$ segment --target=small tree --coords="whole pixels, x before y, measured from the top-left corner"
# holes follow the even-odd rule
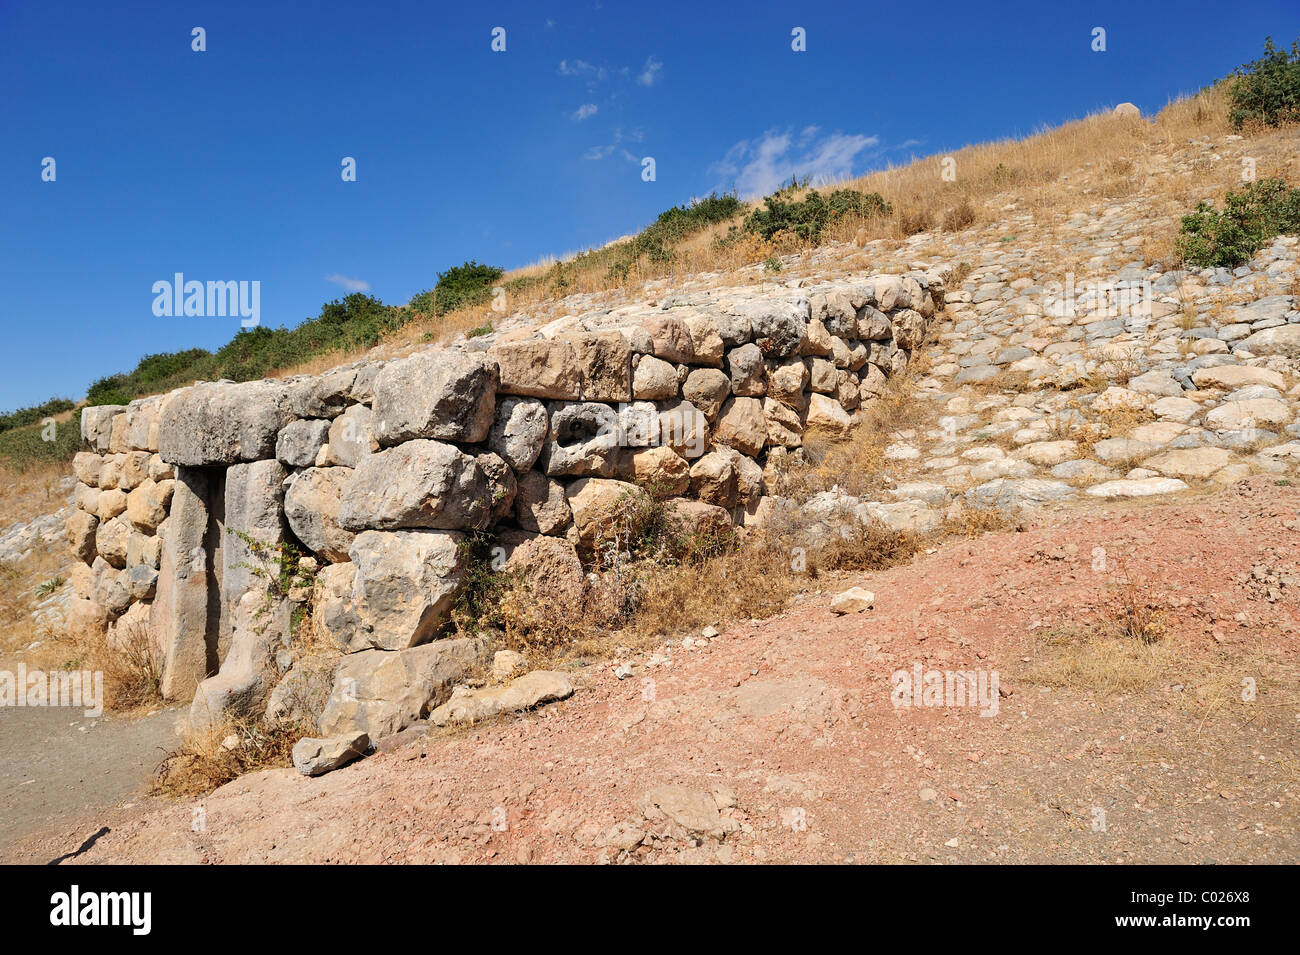
[[[1227,92],[1232,105],[1228,116],[1235,127],[1240,128],[1247,122],[1256,122],[1271,126],[1300,121],[1300,42],[1293,42],[1289,51],[1275,47],[1271,38],[1266,38],[1263,57],[1237,68]]]

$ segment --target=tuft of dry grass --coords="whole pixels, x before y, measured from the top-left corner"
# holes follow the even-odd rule
[[[995,507],[963,507],[954,514],[946,515],[942,527],[941,535],[971,538],[980,536],[984,534],[1009,529],[1015,523],[1005,511]]]
[[[1094,628],[1071,627],[1040,632],[1036,637],[1036,654],[1045,657],[1027,668],[1025,677],[1029,682],[1040,685],[1078,689],[1103,695],[1141,691],[1162,684],[1181,661],[1178,654],[1169,643],[1149,643],[1109,634]]]
[[[292,749],[298,740],[313,733],[314,728],[287,721],[269,723],[259,720],[231,720],[204,730],[187,730],[180,747],[164,756],[149,787],[150,795],[189,797],[204,795],[244,774],[264,769],[292,766]]]
[[[904,563],[924,548],[924,538],[915,531],[894,529],[877,520],[854,523],[845,533],[835,534],[813,554],[814,567],[819,570],[850,571],[879,571]]]
[[[107,638],[100,637],[90,649],[89,656],[95,667],[104,673],[105,707],[119,712],[152,708],[162,703],[162,655],[153,637],[144,626],[137,624],[118,629],[112,646],[108,645]]]

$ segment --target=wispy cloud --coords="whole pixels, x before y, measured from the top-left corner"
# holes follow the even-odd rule
[[[565,59],[560,61],[558,71],[560,75],[569,76],[583,76],[601,81],[607,78],[608,72],[607,68],[597,66],[581,59],[569,60]]]
[[[349,292],[366,292],[370,291],[371,287],[369,283],[363,280],[349,277],[335,273],[325,277],[326,281],[339,285]]]
[[[652,56],[649,56],[642,71],[637,77],[637,84],[648,87],[655,84],[663,67],[663,63]]]
[[[879,137],[840,133],[822,134],[818,127],[808,126],[798,132],[770,130],[758,138],[740,141],[731,147],[723,158],[709,167],[711,173],[723,178],[722,188],[734,187],[742,197],[753,197],[768,194],[790,179],[808,177],[815,185],[850,177],[863,153],[879,145]]]
[[[602,160],[612,155],[617,155],[626,160],[640,162],[640,157],[628,150],[624,144],[629,143],[641,142],[644,135],[643,131],[639,129],[625,130],[620,127],[615,129],[613,133],[613,141],[603,145],[593,146],[583,154],[583,158],[589,160]]]
[[[596,104],[588,103],[582,105],[572,114],[574,119],[578,121],[584,120],[594,115],[598,112],[598,108]]]

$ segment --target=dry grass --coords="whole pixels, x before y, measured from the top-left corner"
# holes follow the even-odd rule
[[[162,703],[162,656],[153,637],[144,626],[136,625],[118,629],[113,645],[109,645],[106,638],[101,637],[90,649],[88,656],[92,667],[104,672],[105,708],[120,712],[147,710]]]
[[[1162,608],[1163,602],[1152,590],[1150,582],[1132,575],[1122,557],[1117,564],[1116,580],[1107,585],[1113,601],[1103,612],[1100,618],[1089,623],[1046,631],[1038,635],[1039,649],[1046,652],[1047,659],[1030,668],[1027,676],[1033,683],[1075,688],[1104,694],[1138,691],[1166,682],[1172,672],[1187,665],[1186,653],[1169,641],[1170,623]]]
[[[68,492],[60,489],[61,482],[72,474],[70,462],[32,463],[20,468],[6,464],[0,466],[0,481],[5,490],[0,496],[0,530],[21,522],[28,522],[37,517],[57,510],[65,504]]]
[[[292,766],[292,748],[300,738],[312,735],[313,728],[290,722],[268,724],[262,721],[232,720],[204,730],[186,732],[180,747],[166,755],[160,763],[150,787],[150,794],[175,797],[190,797],[203,795],[244,774],[264,769]]]
[[[1005,511],[995,507],[964,507],[954,514],[945,517],[940,536],[957,536],[972,538],[988,533],[1008,529],[1015,523]]]
[[[1112,635],[1097,629],[1069,627],[1041,632],[1037,637],[1037,654],[1046,658],[1029,666],[1024,675],[1029,682],[1040,685],[1071,688],[1104,695],[1141,691],[1163,684],[1182,661],[1176,649],[1168,643],[1149,643]]]

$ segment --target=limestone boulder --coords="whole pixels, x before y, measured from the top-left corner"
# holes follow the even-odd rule
[[[351,596],[351,609],[356,621],[356,641],[383,650],[400,650],[426,642],[434,637],[445,624],[463,582],[462,535],[432,530],[405,530],[401,531],[366,531],[357,535],[348,553],[356,567]]]
[[[564,338],[538,339],[495,344],[488,351],[488,356],[497,363],[499,371],[498,391],[505,394],[553,399],[578,400],[581,396],[582,373],[575,342]]]
[[[157,482],[147,478],[143,483],[131,491],[127,496],[126,515],[136,529],[153,534],[166,518],[174,489],[175,482],[171,479]]]
[[[811,317],[810,307],[807,301],[796,303],[765,299],[741,304],[736,310],[740,316],[749,320],[756,343],[766,358],[784,358],[795,354],[805,337],[807,324]]]
[[[669,447],[687,459],[695,459],[704,454],[709,444],[710,427],[707,416],[690,401],[684,400],[665,404],[658,416],[658,444]]]
[[[397,732],[428,715],[430,710],[448,699],[454,685],[474,669],[486,662],[485,642],[476,638],[445,639],[400,651],[371,650],[351,654],[343,658],[335,674],[333,687],[320,720],[320,733],[327,737],[365,731],[372,739],[379,739]]]
[[[441,727],[455,723],[470,723],[479,722],[506,713],[523,711],[548,702],[565,699],[573,694],[574,689],[568,678],[561,673],[549,671],[533,671],[504,685],[474,689],[458,687],[447,702],[432,711],[429,722]]]
[[[1300,324],[1286,324],[1258,331],[1238,343],[1236,348],[1258,355],[1278,355],[1288,358],[1300,358]]]
[[[571,513],[563,484],[533,469],[522,475],[518,481],[518,488],[514,504],[516,520],[524,530],[548,535],[562,535],[571,523]]]
[[[321,449],[328,441],[331,422],[327,420],[293,420],[281,430],[277,437],[276,446],[276,458],[286,466],[304,468],[313,466]]]
[[[732,350],[726,356],[728,373],[732,393],[737,396],[748,397],[762,397],[766,392],[766,369],[763,358],[763,354],[758,345],[751,343],[747,343]]]
[[[692,364],[695,358],[694,343],[689,327],[684,320],[675,316],[667,315],[650,317],[643,322],[643,328],[649,333],[652,343],[652,352],[655,357],[674,364]]]
[[[365,405],[357,404],[351,406],[329,425],[327,442],[313,462],[319,466],[341,466],[355,468],[368,456],[379,450],[380,446],[374,432],[374,420],[372,410]]]
[[[118,405],[101,405],[82,408],[81,423],[81,436],[83,441],[95,451],[102,453],[109,451],[114,418],[126,410],[126,406]]]
[[[301,543],[313,553],[333,563],[349,561],[348,552],[355,537],[354,533],[341,527],[339,523],[339,513],[343,490],[352,476],[352,469],[341,467],[316,468],[312,467],[295,476],[289,481],[284,500],[285,516],[291,530]]]
[[[442,351],[420,353],[387,364],[375,379],[372,404],[375,436],[381,446],[390,446],[414,439],[431,439],[472,443],[485,440],[492,426],[499,378],[497,363],[483,354]]]
[[[714,428],[713,437],[715,444],[725,445],[752,457],[758,457],[767,439],[767,424],[761,400],[750,397],[737,397],[729,400],[723,408]]]
[[[338,524],[347,530],[418,528],[465,529],[485,527],[506,498],[512,498],[514,489],[488,476],[478,460],[450,444],[418,438],[363,458],[342,490]]]
[[[329,419],[340,415],[352,401],[358,372],[356,368],[337,368],[320,374],[289,381],[286,391],[286,407],[293,416],[304,419]]]
[[[277,436],[289,419],[285,404],[285,385],[270,381],[238,383],[223,382],[199,384],[176,393],[163,403],[159,427],[159,453],[166,463],[190,466],[224,465],[273,457]]]
[[[540,400],[524,398],[508,397],[498,401],[493,425],[488,440],[488,448],[508,463],[514,471],[521,474],[528,471],[536,461],[550,432],[549,416],[545,406]]]
[[[676,368],[670,363],[652,355],[642,355],[639,359],[633,372],[632,387],[632,398],[639,400],[666,400],[676,397],[680,386]]]
[[[366,732],[353,732],[330,738],[304,737],[295,744],[292,751],[293,766],[302,774],[311,777],[322,775],[363,757],[370,747],[370,738]]]
[[[664,495],[679,495],[685,493],[689,485],[689,465],[687,460],[666,445],[636,451],[632,456],[633,477],[637,485],[654,489],[656,493]]]
[[[637,509],[649,505],[649,496],[643,489],[627,482],[595,478],[585,478],[573,482],[566,490],[566,497],[572,513],[574,531],[580,545],[589,548],[601,540],[612,539],[619,530],[625,528]]]
[[[583,401],[618,402],[630,401],[632,397],[631,347],[627,338],[619,331],[578,334],[573,339],[581,371],[580,395]]]

